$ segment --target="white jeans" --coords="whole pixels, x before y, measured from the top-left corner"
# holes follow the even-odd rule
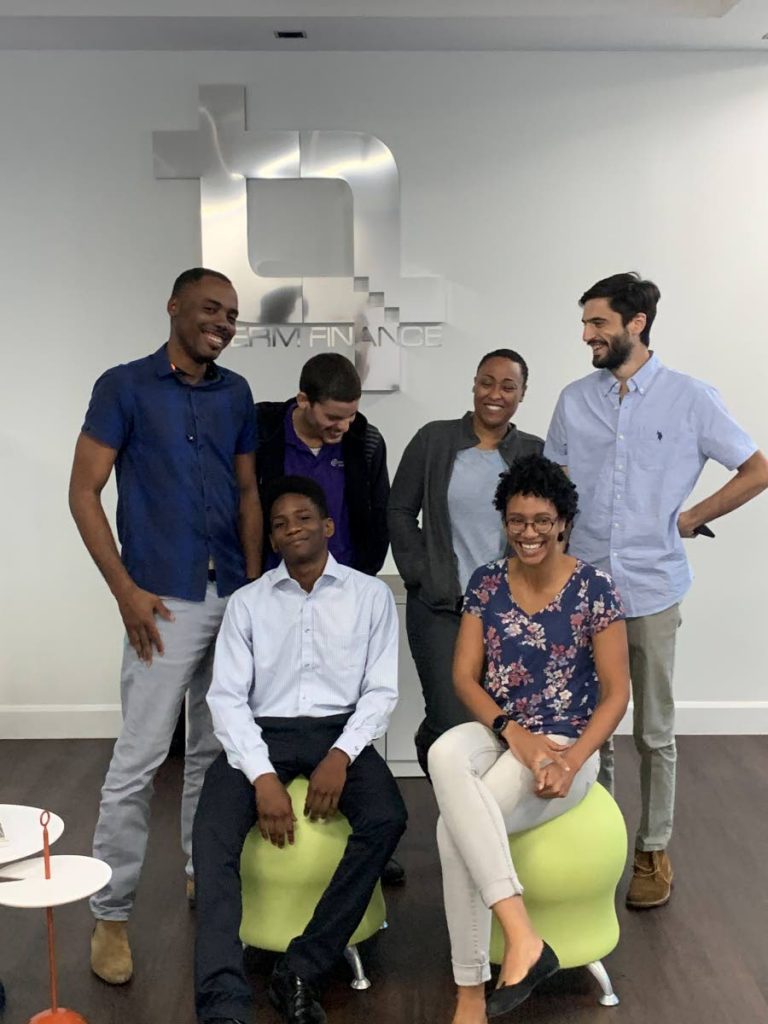
[[[498,901],[524,892],[509,854],[508,834],[525,830],[561,815],[578,804],[598,777],[599,756],[596,751],[576,774],[566,798],[544,799],[535,794],[533,775],[485,725],[475,722],[457,726],[442,735],[429,750],[429,768],[440,813],[436,832],[443,877],[444,900],[450,939],[454,979],[458,985],[475,985],[490,979],[489,951],[492,907]],[[575,740],[560,735],[557,739],[570,746]]]

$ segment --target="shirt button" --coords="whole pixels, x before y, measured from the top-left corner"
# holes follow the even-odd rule
[[[190,434],[186,436],[188,437],[187,438],[188,442],[194,442],[196,438],[195,437],[194,435]]]
[[[623,434],[619,434],[619,439],[623,440],[624,439],[624,435]]]

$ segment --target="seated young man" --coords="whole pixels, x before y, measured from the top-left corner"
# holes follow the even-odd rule
[[[193,856],[197,884],[196,1007],[200,1024],[236,1024],[250,1019],[252,998],[244,975],[239,930],[241,917],[240,856],[246,834],[257,821],[263,837],[283,849],[303,823],[294,819],[286,785],[299,774],[310,779],[304,815],[323,818],[340,810],[353,828],[344,855],[303,934],[294,938],[272,974],[268,996],[289,1024],[321,1024],[327,1019],[313,989],[343,951],[369,903],[378,877],[406,827],[406,811],[391,771],[370,743],[384,734],[397,699],[398,622],[392,594],[382,581],[338,564],[327,548],[334,529],[321,487],[307,478],[292,476],[274,482],[264,510],[270,524],[270,541],[284,562],[230,597],[218,640],[212,681],[207,700],[223,751],[207,772],[194,825]]]

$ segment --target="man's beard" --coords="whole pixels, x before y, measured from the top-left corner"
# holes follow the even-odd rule
[[[598,357],[593,350],[593,366],[611,371],[618,368],[629,360],[632,350],[632,342],[629,334],[626,330],[621,334],[610,337],[607,342],[608,349],[606,354]]]

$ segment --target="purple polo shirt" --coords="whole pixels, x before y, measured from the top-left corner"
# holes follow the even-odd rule
[[[284,475],[298,475],[308,477],[321,486],[325,494],[329,513],[335,524],[335,532],[328,545],[331,553],[340,565],[353,566],[355,553],[351,537],[348,512],[345,497],[345,470],[342,443],[324,444],[316,454],[296,434],[292,420],[292,414],[296,406],[294,402],[287,411],[284,422],[285,442]],[[272,551],[265,568],[272,568],[279,564],[279,557]]]

